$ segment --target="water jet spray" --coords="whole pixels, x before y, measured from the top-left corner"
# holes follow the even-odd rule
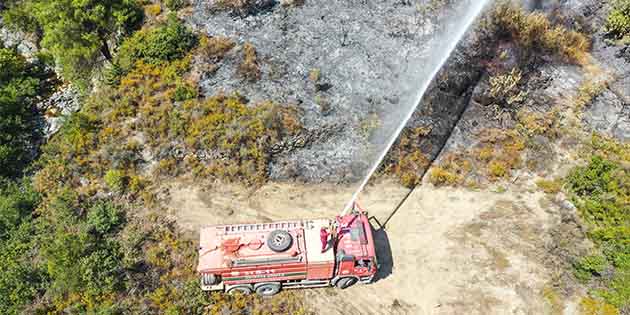
[[[433,37],[435,47],[431,47],[431,56],[423,60],[425,68],[429,71],[422,71],[422,69],[415,69],[421,73],[415,75],[411,74],[408,79],[414,81],[416,80],[420,82],[419,87],[416,91],[415,96],[406,102],[409,107],[402,118],[392,131],[384,130],[385,135],[390,135],[384,143],[380,152],[369,169],[366,175],[353,195],[342,211],[342,216],[347,214],[353,207],[358,196],[365,187],[372,176],[376,171],[419,105],[430,84],[444,65],[463,37],[490,0],[472,0],[458,8],[458,12],[453,15],[453,19],[457,19],[451,29],[443,34],[438,34]],[[401,82],[402,85],[407,82]],[[392,116],[397,117],[393,113]]]

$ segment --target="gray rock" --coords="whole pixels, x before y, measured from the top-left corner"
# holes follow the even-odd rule
[[[630,104],[625,103],[614,93],[607,89],[594,100],[593,104],[586,109],[584,119],[594,130],[619,139],[623,141],[630,141]]]
[[[77,90],[70,85],[69,85],[62,88],[58,91],[54,93],[48,98],[38,103],[36,106],[44,115],[43,128],[45,138],[49,138],[53,135],[60,129],[63,122],[68,116],[80,109],[79,94]]]
[[[0,15],[0,39],[7,47],[16,46],[18,51],[23,55],[30,61],[32,61],[39,49],[33,40],[29,38],[26,34],[15,30],[10,29],[3,24],[2,18]]]

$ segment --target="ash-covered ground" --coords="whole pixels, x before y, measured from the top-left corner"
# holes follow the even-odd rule
[[[424,66],[417,61],[430,54],[427,49],[438,24],[448,28],[449,12],[457,12],[446,7],[431,7],[419,2],[395,0],[378,1],[368,0],[312,0],[296,6],[286,6],[274,1],[256,1],[250,12],[219,11],[214,1],[195,1],[188,22],[195,28],[211,36],[221,36],[231,38],[241,45],[249,41],[256,48],[262,77],[253,83],[237,76],[239,59],[227,57],[213,73],[200,74],[200,84],[205,95],[211,95],[221,92],[238,92],[254,103],[270,100],[280,104],[298,106],[302,113],[302,121],[306,130],[301,139],[289,140],[275,157],[270,169],[271,179],[296,178],[303,181],[316,182],[324,181],[341,182],[355,181],[364,176],[375,155],[371,150],[382,135],[374,134],[387,123],[398,123],[399,119],[386,116],[402,107],[407,98],[414,97],[419,87],[410,74]],[[427,154],[437,154],[450,132],[465,103],[467,89],[478,75],[478,66],[471,65],[469,55],[477,55],[480,51],[473,49],[459,49],[451,61],[443,76],[450,78],[441,89],[435,85],[420,107],[412,124],[425,126],[432,130],[426,141]],[[470,5],[469,1],[458,1],[449,5]]]

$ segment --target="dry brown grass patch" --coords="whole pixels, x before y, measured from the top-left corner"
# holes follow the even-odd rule
[[[261,72],[260,67],[258,63],[257,53],[255,47],[250,43],[245,43],[243,47],[243,60],[239,67],[239,74],[244,78],[250,81],[257,81],[261,76]]]

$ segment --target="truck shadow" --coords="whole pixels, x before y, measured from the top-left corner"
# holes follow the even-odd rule
[[[372,228],[375,245],[377,259],[380,266],[376,275],[374,282],[387,278],[392,273],[393,265],[393,258],[390,245],[389,239],[386,231],[384,227],[380,223],[376,217],[373,216],[369,218],[371,228]]]

